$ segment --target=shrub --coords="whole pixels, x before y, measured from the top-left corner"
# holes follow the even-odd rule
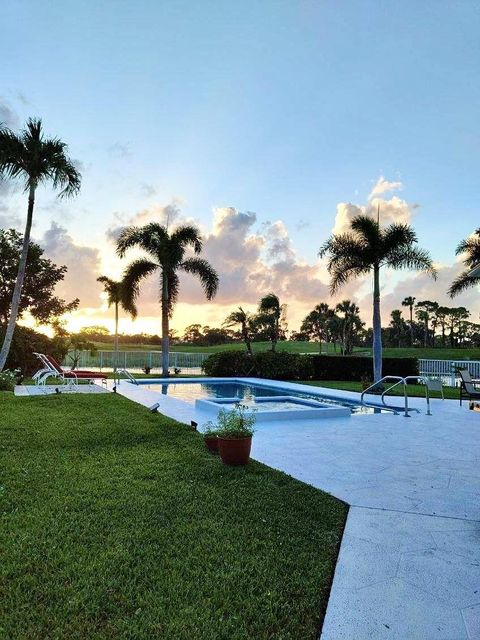
[[[229,351],[212,354],[203,364],[203,370],[207,375],[222,377],[248,376],[284,380],[303,380],[312,378],[314,373],[313,362],[310,356],[284,352],[276,353],[270,351],[257,353],[251,356],[244,351]]]
[[[372,357],[344,356],[326,356],[314,355],[311,356],[314,369],[314,379],[319,380],[332,380],[359,381],[372,378],[373,368]],[[383,358],[383,375],[394,375],[404,377],[414,375],[418,375],[418,362],[416,358]]]
[[[15,371],[5,370],[2,372],[0,372],[0,391],[14,391],[15,386],[18,373]]]
[[[245,405],[238,403],[231,409],[221,409],[218,414],[217,423],[207,423],[207,429],[206,433],[229,439],[234,439],[252,437],[254,433],[254,427],[256,420],[255,409],[250,409]]]
[[[257,353],[251,356],[242,351],[227,351],[213,354],[203,363],[203,370],[206,375],[221,377],[238,377],[247,376],[283,380],[334,380],[359,381],[372,378],[373,366],[372,357],[303,355],[285,352],[275,353],[270,351]],[[383,374],[404,376],[418,375],[418,363],[416,358],[383,358]]]
[[[65,341],[57,338],[52,339],[44,334],[35,331],[26,327],[16,325],[11,347],[7,359],[6,366],[11,370],[18,369],[26,376],[30,375],[39,369],[40,364],[33,352],[47,353],[60,361],[65,357],[66,353]],[[5,327],[0,327],[0,345],[3,341],[3,337],[5,332]]]

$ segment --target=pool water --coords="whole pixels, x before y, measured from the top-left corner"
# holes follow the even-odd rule
[[[352,401],[312,393],[295,391],[291,389],[280,388],[263,385],[233,381],[217,382],[171,382],[165,383],[157,381],[151,381],[145,380],[138,383],[151,390],[183,401],[194,406],[196,400],[216,398],[236,398],[244,404],[259,407],[255,402],[255,397],[278,396],[287,396],[311,400],[338,407],[347,407],[351,409],[352,414],[367,414],[378,413],[384,410],[379,407],[363,406]],[[286,408],[285,403],[281,401],[282,408]],[[299,405],[290,408],[300,408]]]

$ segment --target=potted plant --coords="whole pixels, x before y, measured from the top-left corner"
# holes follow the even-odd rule
[[[249,461],[252,438],[254,431],[254,425],[256,420],[255,411],[242,404],[238,404],[231,410],[223,409],[219,412],[218,419],[218,425],[216,431],[220,456],[224,464],[232,466],[246,465]]]
[[[212,422],[206,423],[205,429],[203,433],[205,446],[212,453],[218,453],[218,440],[216,427],[214,426]]]

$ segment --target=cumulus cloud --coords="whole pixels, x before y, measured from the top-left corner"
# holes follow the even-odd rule
[[[143,209],[133,216],[129,216],[120,212],[113,212],[114,221],[108,228],[106,232],[107,239],[115,244],[122,230],[127,226],[131,225],[142,226],[151,222],[157,222],[163,225],[171,226],[177,224],[181,218],[180,199],[174,199],[171,203],[164,205],[155,204],[150,207]]]
[[[388,181],[384,176],[380,176],[377,180],[370,193],[368,197],[368,201],[387,192],[400,190],[403,188],[403,184],[399,181]]]
[[[394,195],[391,199],[387,200],[376,198],[372,200],[366,205],[359,205],[341,202],[337,206],[334,226],[332,231],[335,235],[349,230],[352,219],[358,215],[369,215],[376,218],[378,210],[380,211],[380,218],[381,224],[386,224],[395,222],[410,223],[412,219],[412,214],[418,205],[414,204],[410,204]]]
[[[65,228],[53,222],[39,242],[45,252],[46,256],[52,260],[58,265],[66,265],[68,269],[64,281],[57,286],[57,294],[68,301],[78,297],[82,307],[97,307],[99,303],[100,288],[96,280],[99,274],[100,262],[100,253],[98,249],[76,244]]]

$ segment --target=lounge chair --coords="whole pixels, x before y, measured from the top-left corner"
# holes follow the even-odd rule
[[[460,406],[462,403],[463,398],[470,400],[480,400],[480,390],[475,386],[475,382],[472,378],[470,373],[468,369],[463,369],[458,371],[461,379],[460,390]]]
[[[62,383],[70,385],[77,384],[79,380],[86,381],[92,383],[96,380],[101,380],[102,384],[106,384],[107,376],[102,373],[83,370],[73,371],[65,370],[52,356],[36,353],[35,355],[38,357],[44,366],[44,368],[35,374],[34,378],[38,385],[45,385],[46,381],[49,377],[54,377],[60,379]]]

